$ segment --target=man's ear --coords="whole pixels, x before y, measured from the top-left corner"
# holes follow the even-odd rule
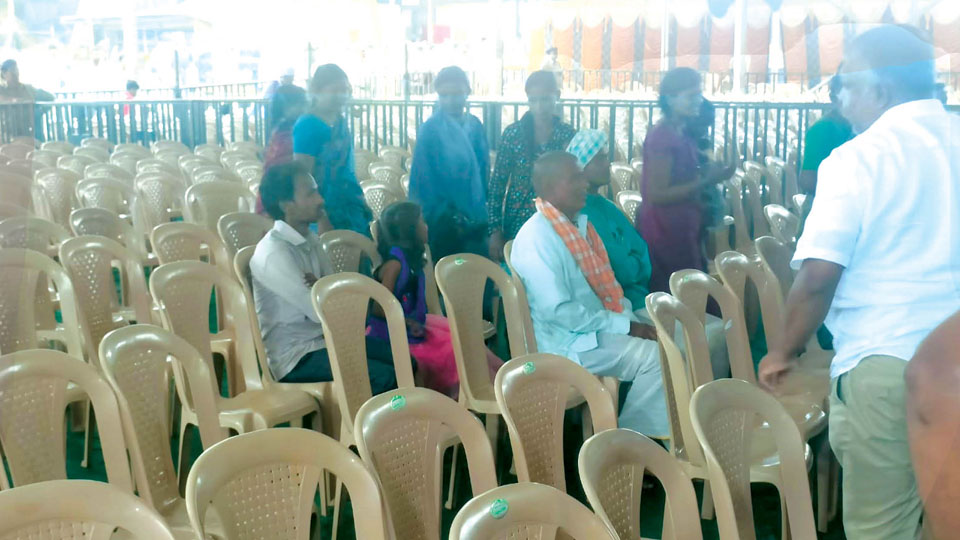
[[[288,210],[289,206],[293,203],[293,199],[288,201],[282,201],[278,203],[278,205],[280,209],[283,213],[284,217],[286,217],[288,213]]]

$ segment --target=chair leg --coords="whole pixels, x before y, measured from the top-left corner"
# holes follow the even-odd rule
[[[181,420],[180,431],[180,435],[178,443],[179,447],[178,456],[178,467],[177,471],[179,488],[181,493],[185,493],[185,489],[187,476],[186,471],[188,459],[186,455],[191,445],[187,443],[186,439],[189,432],[187,423]]]
[[[712,520],[714,517],[714,505],[710,483],[708,480],[704,479],[703,484],[703,497],[701,513],[701,518],[705,520]]]
[[[499,429],[499,424],[500,416],[497,414],[486,414],[486,431],[490,443],[493,456],[494,465],[496,468],[498,451]]]
[[[340,514],[342,491],[343,483],[338,477],[336,480],[336,486],[333,504],[334,508],[333,515],[333,520],[330,540],[337,540],[338,527]]]
[[[459,442],[453,446],[453,453],[450,478],[449,483],[447,500],[444,506],[448,510],[453,508],[454,490],[457,468],[457,463],[460,446]]]
[[[789,523],[789,517],[787,511],[786,501],[783,492],[782,487],[778,486],[778,491],[780,499],[782,532],[781,537],[782,540],[790,540],[791,538]]]
[[[826,437],[824,437],[822,442],[818,447],[816,456],[817,468],[817,491],[818,495],[817,514],[817,530],[822,533],[826,533],[830,519],[831,493],[831,481],[832,455]]]
[[[89,455],[91,431],[91,424],[90,420],[91,416],[91,403],[88,399],[84,405],[83,423],[84,425],[84,451],[83,458],[80,465],[84,468],[88,468],[89,462]]]
[[[590,438],[593,434],[593,425],[589,407],[585,402],[581,408],[582,434],[584,442]]]
[[[661,537],[664,540],[676,540],[673,528],[672,515],[669,508],[669,502],[665,500],[664,507],[663,523]]]

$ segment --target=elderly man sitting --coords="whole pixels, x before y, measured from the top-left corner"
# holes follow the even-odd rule
[[[610,184],[610,163],[607,152],[608,140],[606,133],[600,130],[587,129],[576,133],[566,150],[574,156],[588,183],[587,199],[582,211],[596,231],[605,249],[616,280],[633,306],[636,315],[641,322],[652,322],[644,306],[645,299],[649,292],[649,282],[652,270],[647,244],[629,218],[610,200],[599,194],[600,189]],[[723,322],[720,318],[706,313],[705,329],[713,373],[716,378],[727,377],[730,373],[730,367]],[[681,350],[686,351],[681,326],[677,321],[674,337]]]
[[[597,376],[613,376],[632,383],[619,419],[619,425],[655,437],[667,437],[669,432],[656,332],[651,325],[641,323],[633,312],[633,306],[614,276],[606,250],[596,231],[582,211],[586,203],[588,183],[574,156],[565,152],[549,152],[535,162],[533,178],[537,211],[522,227],[514,240],[512,262],[528,293],[535,334],[539,350],[568,357]]]

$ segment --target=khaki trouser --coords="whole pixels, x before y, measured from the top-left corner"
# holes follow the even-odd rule
[[[843,520],[846,537],[851,540],[913,540],[919,536],[922,510],[912,466],[907,434],[904,372],[908,362],[891,356],[869,356],[860,361],[857,367],[833,380],[830,403],[829,439],[843,471]]]

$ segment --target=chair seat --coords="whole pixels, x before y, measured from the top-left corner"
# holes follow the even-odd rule
[[[231,398],[225,398],[220,401],[221,424],[226,426],[226,420],[235,425],[245,426],[244,432],[254,429],[264,429],[280,423],[291,421],[297,421],[307,414],[320,411],[316,400],[308,394],[299,390],[271,389],[269,390],[247,390]]]
[[[482,321],[483,329],[483,338],[485,341],[497,334],[496,328],[492,322],[485,320]]]
[[[184,499],[178,498],[174,503],[166,508],[160,513],[166,523],[173,533],[176,540],[196,540],[196,536],[189,521],[189,517]],[[226,535],[221,521],[215,510],[211,508],[207,513],[204,527],[208,539],[214,539],[225,538]]]

